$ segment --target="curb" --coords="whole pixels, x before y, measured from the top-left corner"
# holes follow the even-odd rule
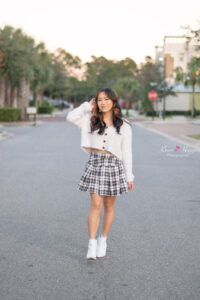
[[[181,138],[177,138],[162,132],[157,130],[153,128],[147,127],[143,125],[140,123],[134,123],[134,125],[139,126],[148,130],[155,133],[165,137],[173,141],[177,141],[175,142],[180,143],[193,148],[199,152],[200,152],[200,144],[194,145],[194,140],[194,139],[183,136],[185,135],[181,136]],[[193,140],[193,144],[191,140],[190,141],[189,143],[189,139],[190,139],[192,139]]]
[[[191,144],[198,146],[196,147],[200,147],[200,140],[198,140],[194,138],[189,137],[186,135],[181,135],[181,138],[187,141],[193,143]]]
[[[0,122],[0,128],[2,132],[1,134],[0,132],[0,142],[4,140],[14,136],[14,134],[6,131],[2,129],[5,127],[14,126],[35,126],[35,122],[30,122],[28,123],[8,124],[1,124]],[[46,122],[38,121],[36,122],[36,126],[40,126],[44,124]]]
[[[13,133],[9,133],[5,131],[2,131],[2,133],[0,133],[0,141],[4,140],[10,137],[13,137],[15,135]]]
[[[44,124],[45,124],[45,122],[38,120],[37,122],[36,120],[36,124],[33,120],[33,122],[22,122],[16,123],[18,122],[11,123],[7,122],[9,123],[0,123],[0,128],[12,126],[40,126]]]

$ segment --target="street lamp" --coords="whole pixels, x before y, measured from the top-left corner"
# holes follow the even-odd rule
[[[163,110],[162,115],[164,121],[165,118],[165,88],[166,82],[165,71],[166,65],[165,67],[166,62],[165,57],[162,57],[163,65],[163,81],[162,79],[163,87]]]

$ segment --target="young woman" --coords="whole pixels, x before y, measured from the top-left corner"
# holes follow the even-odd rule
[[[88,102],[86,101],[79,106],[68,113],[65,119],[77,126],[81,129],[81,147],[85,152],[89,153],[89,159],[86,165],[83,173],[78,184],[77,189],[81,191],[86,191],[90,193],[91,201],[91,205],[88,217],[88,227],[89,239],[86,259],[96,259],[96,257],[103,257],[106,255],[107,241],[107,237],[114,220],[114,207],[116,196],[132,190],[134,186],[134,176],[132,172],[132,130],[131,123],[123,117],[115,92],[108,88],[98,90],[95,97]],[[102,232],[96,240],[96,236],[99,225],[101,209],[104,203],[104,211]]]

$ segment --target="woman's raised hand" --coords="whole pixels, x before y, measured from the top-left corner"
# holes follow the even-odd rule
[[[95,98],[92,98],[89,102],[93,109],[94,107],[95,109]]]

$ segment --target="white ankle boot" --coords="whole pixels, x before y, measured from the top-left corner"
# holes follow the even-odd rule
[[[87,259],[91,260],[95,260],[96,258],[97,241],[96,239],[95,239],[89,239],[88,245],[87,258]]]
[[[107,241],[107,237],[99,236],[97,239],[97,250],[96,257],[104,257],[106,255]]]

